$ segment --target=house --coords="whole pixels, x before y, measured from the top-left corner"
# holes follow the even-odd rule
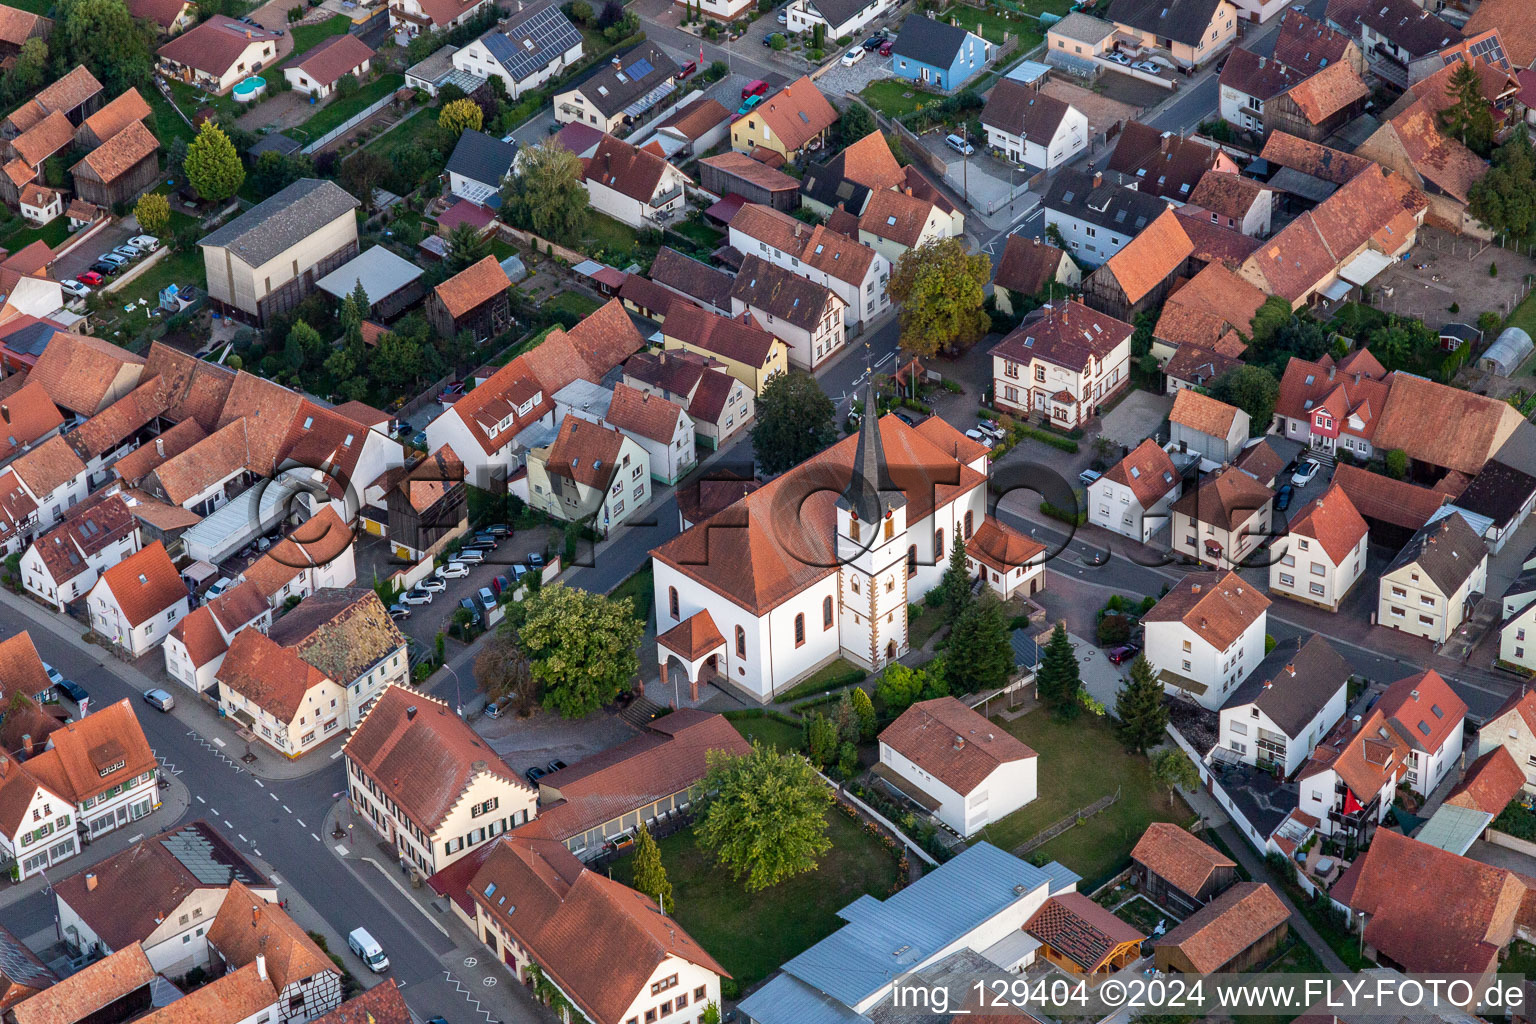
[[[1193,573],[1185,577],[1143,617],[1146,643],[1145,654],[1167,690],[1180,690],[1211,711],[1221,708],[1234,688],[1254,671],[1262,660],[1269,599],[1230,570],[1224,574]]]
[[[40,179],[45,162],[63,151],[74,142],[74,127],[64,114],[55,111],[46,115],[36,124],[10,141],[8,147],[8,160],[0,170],[0,198],[13,205],[18,203],[21,188]]]
[[[132,0],[127,4],[130,14],[136,19],[150,21],[158,28],[161,37],[173,36],[192,26],[196,21],[196,4],[190,0]]]
[[[1461,779],[1446,798],[1443,805],[1461,807],[1498,817],[1509,804],[1520,796],[1526,784],[1526,776],[1512,754],[1505,747],[1493,747],[1489,752],[1479,757],[1469,766]]]
[[[377,595],[371,589],[352,587],[321,587],[280,618],[267,632],[272,641],[291,649],[308,664],[318,669],[345,692],[344,709],[339,717],[343,728],[355,729],[375,699],[390,685],[403,684],[408,678],[406,642]],[[320,732],[330,731],[329,721]]]
[[[581,60],[584,55],[583,37],[556,3],[548,2],[528,5],[507,18],[492,30],[465,45],[451,55],[454,68],[482,78],[497,77],[503,82],[508,98],[515,100],[538,88]]]
[[[616,383],[609,396],[610,400],[599,421],[619,430],[639,444],[648,453],[652,478],[672,485],[693,466],[696,460],[693,422],[680,404],[622,383]]]
[[[477,18],[491,5],[489,0],[395,0],[389,7],[389,28],[398,40],[406,41],[424,32],[447,32]]]
[[[611,427],[568,416],[553,443],[528,451],[527,463],[530,506],[564,521],[589,523],[591,528],[604,535],[649,502],[651,492],[649,458],[645,448],[632,438]]]
[[[844,302],[828,288],[753,255],[746,255],[731,290],[732,317],[740,318],[745,314],[787,345],[786,355],[791,365],[812,371],[843,348],[845,337]]]
[[[942,90],[956,90],[983,68],[991,58],[991,44],[973,32],[918,14],[905,18],[893,44],[891,69],[897,77]]]
[[[1026,414],[1039,413],[1064,430],[1077,428],[1095,416],[1100,405],[1129,383],[1131,325],[1094,310],[1073,299],[1043,307],[991,349],[995,404],[1005,410],[1015,410]]]
[[[1500,625],[1500,661],[1527,669],[1536,668],[1536,659],[1531,641],[1536,639],[1536,572],[1526,568],[1510,585],[1503,595]],[[1536,564],[1536,559],[1527,559],[1526,565]],[[1512,726],[1509,738],[1516,739]],[[1529,765],[1536,769],[1536,760]]]
[[[1110,180],[1175,203],[1187,203],[1196,184],[1205,174],[1214,171],[1236,174],[1239,166],[1225,152],[1194,137],[1186,137],[1170,131],[1160,131],[1139,121],[1128,121],[1118,135],[1106,169]]]
[[[659,228],[684,208],[684,187],[693,181],[662,157],[611,136],[605,136],[592,155],[584,160],[584,184],[593,208],[633,228]]]
[[[1491,0],[1485,11],[1481,3],[1472,8],[1471,15],[1462,27],[1464,37],[1470,39],[1497,29],[1509,59],[1515,68],[1528,69],[1536,62],[1536,33],[1522,8],[1508,0]]]
[[[64,418],[40,382],[13,376],[9,383],[14,386],[0,400],[0,422],[8,434],[0,444],[0,463],[6,463],[56,434],[64,424]]]
[[[745,154],[732,150],[717,155],[704,157],[699,162],[699,184],[706,191],[717,196],[738,195],[748,202],[760,204],[784,212],[792,212],[799,208],[801,182],[780,170],[766,165]]]
[[[1223,374],[1241,365],[1241,360],[1214,350],[1187,343],[1178,346],[1173,355],[1163,367],[1167,392],[1171,394],[1185,388],[1205,388]]]
[[[557,93],[552,100],[556,121],[562,124],[582,123],[609,135],[624,126],[638,122],[676,89],[677,62],[651,42],[643,43],[613,58],[610,63],[572,89]]]
[[[1231,463],[1247,443],[1250,435],[1248,414],[1241,409],[1192,390],[1180,389],[1176,395],[1170,415],[1170,439],[1183,450],[1198,454],[1203,458],[1221,464]]]
[[[400,685],[390,685],[384,690],[345,745],[344,756],[350,809],[424,877],[436,873],[496,836],[529,821],[536,813],[537,793],[443,702]]]
[[[1089,131],[1087,117],[1070,104],[1005,77],[995,85],[980,116],[987,135],[987,145],[995,154],[1031,168],[1053,169],[1071,160],[1086,148]]]
[[[1515,436],[1521,422],[1518,412],[1504,402],[1409,374],[1394,374],[1373,442],[1376,451],[1403,450],[1410,458],[1410,476],[1433,479],[1451,471],[1474,477],[1508,445],[1518,446],[1521,440]]]
[[[1378,449],[1373,442],[1394,381],[1366,349],[1360,349],[1338,364],[1328,355],[1315,362],[1291,357],[1283,374],[1275,410],[1275,425],[1285,437],[1305,441],[1309,449],[1333,454],[1341,449],[1364,462]]]
[[[236,879],[229,882],[229,890],[208,931],[211,975],[224,975],[188,998],[208,1003],[214,1008],[230,1005],[220,987],[241,991],[249,985],[270,1001],[264,1009],[269,1014],[288,1016],[289,1021],[303,1022],[325,1015],[342,1004],[342,968],[335,965],[325,951],[278,905]],[[146,1018],[152,1024],[169,1024],[180,1015],[173,1005]],[[189,1007],[185,1012],[206,1020]]]
[[[284,64],[283,73],[292,88],[318,99],[329,98],[336,90],[338,81],[348,74],[361,81],[368,73],[376,52],[357,36],[343,32],[307,50],[299,57]]]
[[[127,698],[92,709],[81,720],[66,723],[48,735],[46,748],[21,759],[23,770],[49,792],[60,795],[75,808],[76,829],[61,826],[61,830],[90,840],[145,817],[161,804],[156,777],[160,767]]]
[[[57,112],[64,114],[71,124],[78,126],[85,118],[101,107],[103,87],[83,64],[78,64],[66,75],[37,92],[33,97],[11,112],[0,125],[0,138],[8,140],[14,139],[47,117],[50,113]]]
[[[1426,196],[1429,205],[1426,221],[1450,231],[1485,239],[1492,237],[1493,231],[1471,214],[1469,206],[1472,189],[1488,171],[1488,164],[1455,138],[1440,132],[1441,106],[1426,95],[1389,119],[1357,147],[1356,152],[1403,176]],[[1447,80],[1462,63],[1456,62],[1435,76]]]
[[[137,525],[124,498],[118,494],[103,499],[80,504],[71,509],[58,526],[38,538],[23,554],[20,566],[21,581],[27,591],[62,612],[67,604],[84,596],[93,588],[103,567],[117,563],[138,551],[140,543]]]
[[[468,529],[467,494],[464,465],[450,446],[444,445],[409,469],[386,495],[389,520],[387,535],[392,553],[401,560],[414,563],[437,554],[455,537],[463,535]]]
[[[1167,452],[1151,438],[1146,438],[1141,444],[1089,485],[1087,491],[1089,522],[1141,543],[1147,543],[1163,529],[1169,518],[1169,507],[1182,493],[1183,480]]]
[[[1319,819],[1318,832],[1362,844],[1369,841],[1392,804],[1396,787],[1402,784],[1427,797],[1461,757],[1466,706],[1433,669],[1394,682],[1360,721],[1344,720],[1320,743],[1298,774],[1300,810]]]
[[[1525,779],[1524,787],[1527,791],[1536,790],[1536,690],[1524,688],[1511,695],[1486,721],[1478,732],[1478,746],[1476,752],[1480,759],[1501,747],[1511,755],[1521,770]]]
[[[0,793],[6,802],[6,812],[0,816],[0,850],[16,867],[18,879],[29,878],[76,854],[79,850],[71,800],[25,769],[20,761],[10,755],[0,751]]]
[[[729,372],[725,364],[716,359],[681,349],[652,354],[641,352],[625,362],[623,380],[624,384],[682,405],[693,422],[698,442],[715,450],[750,421],[755,414],[755,395],[749,387]]]
[[[642,148],[659,149],[666,159],[681,162],[692,156],[710,151],[724,141],[728,134],[734,112],[713,98],[702,98],[701,94],[693,97],[697,102],[687,103],[657,124],[654,132],[640,143]]]
[[[1315,634],[1279,643],[1231,695],[1219,711],[1220,727],[1217,758],[1239,761],[1266,770],[1275,769],[1287,779],[1299,768],[1317,745],[1342,718],[1346,708],[1351,667],[1326,640]]]
[[[1234,40],[1239,8],[1228,0],[1174,0],[1170,4],[1160,0],[1115,0],[1104,17],[1115,24],[1118,32],[1136,45],[1163,51],[1181,68],[1198,69],[1211,61]],[[1258,21],[1256,8],[1264,6],[1255,0],[1244,0],[1242,13]]]
[[[18,206],[23,218],[37,226],[45,225],[63,214],[65,207],[62,193],[57,190],[43,187],[35,181],[29,181],[18,190]]]
[[[734,286],[734,276],[715,267],[690,258],[667,246],[661,246],[649,272],[650,281],[673,294],[707,310],[728,316],[732,315],[730,296]],[[742,154],[728,154],[738,157]]]
[[[162,544],[154,542],[101,572],[99,580],[88,593],[91,627],[98,635],[138,657],[161,642],[171,629],[189,610],[188,589],[168,557]]]
[[[1140,892],[1156,904],[1182,917],[1190,915],[1225,891],[1238,881],[1236,862],[1207,843],[1174,823],[1152,822],[1131,851],[1131,882]]]
[[[1287,936],[1290,910],[1270,885],[1259,882],[1240,882],[1155,940],[1153,957],[1159,971],[1200,975],[1248,971],[1268,961]]]
[[[884,135],[878,131],[872,131],[861,139],[853,141],[823,162],[812,163],[806,171],[802,187],[802,203],[820,216],[828,217],[840,206],[855,215],[862,212],[869,193],[876,190],[899,188],[916,180],[916,171],[910,176],[896,160]]]
[[[1312,209],[1361,172],[1370,167],[1372,162],[1349,153],[1318,144],[1281,132],[1274,132],[1266,140],[1260,156],[1275,169],[1267,183],[1286,206],[1301,210]]]
[[[32,38],[46,39],[52,28],[52,21],[35,13],[0,4],[0,57],[11,58],[17,56],[25,42]]]
[[[10,1012],[19,1024],[78,1024],[99,1019],[124,1020],[138,1018],[153,1007],[152,985],[157,977],[142,951],[135,945],[95,963],[16,1005]]]
[[[1486,865],[1384,829],[1366,851],[1354,861],[1329,893],[1333,901],[1360,918],[1359,927],[1366,952],[1385,964],[1416,973],[1443,972],[1482,975],[1495,970],[1504,947],[1512,940],[1527,891],[1519,876],[1504,869]],[[1420,880],[1406,891],[1402,882],[1406,877]],[[1427,934],[1435,935],[1435,942],[1422,941]]]
[[[1172,539],[1174,551],[1215,568],[1232,568],[1243,564],[1271,536],[1272,508],[1275,492],[1246,473],[1228,468],[1219,470],[1195,488],[1187,489],[1182,497],[1172,505]]]
[[[890,307],[888,288],[891,264],[885,256],[828,227],[808,224],[786,214],[755,204],[747,204],[732,218],[728,230],[729,244],[744,255],[755,255],[832,290],[846,304],[845,321],[849,326],[864,324]]]
[[[206,693],[213,684],[233,637],[248,627],[267,634],[272,623],[272,610],[259,586],[253,582],[247,581],[238,584],[196,608],[173,627],[163,646],[167,673],[197,693]]]
[[[1338,485],[1367,523],[1371,539],[1400,550],[1448,499],[1446,494],[1406,482],[1395,480],[1352,465],[1340,465],[1335,468],[1332,484]]]
[[[951,237],[955,222],[945,206],[932,199],[917,196],[908,190],[885,190],[870,192],[861,215],[856,218],[846,211],[836,211],[828,222],[828,227],[858,238],[861,243],[874,249],[893,262],[909,250],[929,242]]]
[[[1083,12],[1072,12],[1046,29],[1046,62],[1083,76],[1097,73],[1098,59],[1113,47],[1112,38],[1116,31],[1116,25]]]
[[[1285,539],[1274,546],[1282,555],[1269,566],[1270,592],[1335,611],[1364,572],[1369,528],[1342,487],[1334,482],[1325,493],[1309,502],[1291,517]],[[1308,566],[1305,574],[1298,572],[1298,564]]]
[[[1063,168],[1053,178],[1042,199],[1046,227],[1054,226],[1061,235],[1073,259],[1083,265],[1097,266],[1119,251],[1167,208],[1166,202],[1139,190],[1105,182],[1101,172],[1090,176],[1070,168]]]
[[[1460,514],[1452,513],[1433,520],[1421,528],[1381,574],[1376,623],[1431,640],[1435,645],[1448,641],[1468,615],[1476,599],[1486,591],[1488,554],[1481,537]]]
[[[462,331],[469,331],[477,342],[483,342],[500,334],[511,326],[510,300],[508,294],[512,283],[493,255],[486,257],[436,286],[426,300],[426,317],[440,336],[452,338]]]
[[[367,318],[391,319],[420,302],[425,292],[421,280],[425,273],[423,269],[381,245],[372,245],[357,256],[317,281],[316,287],[334,298],[338,304],[361,288],[366,306],[364,310],[363,341],[368,345],[370,325],[379,326]],[[376,345],[378,339],[376,334],[371,343]]]
[[[1117,972],[1139,958],[1144,935],[1083,894],[1074,891],[1050,897],[1024,926],[1024,932],[1041,943],[1040,956],[1069,975],[1106,976]]]
[[[1007,238],[1003,253],[995,268],[993,280],[995,302],[1001,312],[1014,313],[1014,303],[1038,295],[1045,295],[1048,300],[1054,298],[1054,289],[1060,285],[1063,294],[1076,290],[1081,282],[1081,271],[1065,252],[1051,243],[1040,239],[1011,234]]]
[[[323,588],[351,586],[357,579],[351,534],[333,507],[327,506],[292,530],[241,574],[241,580],[255,583],[274,608],[284,605],[290,597],[304,598]]]
[[[987,518],[972,534],[966,542],[966,568],[968,573],[976,575],[1005,602],[1021,592],[1033,596],[1044,587],[1044,544],[994,518]],[[964,436],[940,420],[930,417],[935,426],[924,435],[951,451],[961,451],[962,447],[957,440]]]
[[[793,0],[785,9],[787,31],[800,34],[812,32],[817,23],[824,26],[826,37],[833,40],[858,34],[867,26],[896,7],[895,0]]]
[[[1262,238],[1270,233],[1273,191],[1253,179],[1241,175],[1212,170],[1203,174],[1189,196],[1188,203],[1207,212],[1211,223],[1235,229],[1255,238]]]
[[[1318,26],[1316,49],[1339,51],[1332,61],[1320,52],[1305,64],[1293,65],[1280,58],[1278,41],[1273,53],[1266,55],[1244,48],[1234,49],[1220,75],[1220,107],[1223,120],[1236,127],[1262,134],[1281,131],[1317,144],[1358,115],[1371,92],[1356,69],[1345,56],[1346,49],[1359,53],[1357,46],[1341,34]],[[1287,11],[1281,29],[1283,34],[1293,18],[1299,23],[1310,20],[1296,11]]]
[[[236,882],[267,899],[276,900],[277,886],[209,822],[199,819],[145,838],[73,875],[58,880],[53,887],[59,934],[65,943],[85,957],[103,957],[139,945],[154,971],[178,977],[209,962],[208,931]]]
[[[716,647],[690,658],[690,663],[718,656],[718,670],[744,691],[763,701],[839,656],[873,667],[883,666],[907,650],[907,605],[933,587],[942,575],[947,538],[970,538],[986,517],[984,498],[987,463],[969,451],[957,455],[894,416],[865,415],[858,432],[746,496],[708,521],[680,534],[652,551],[659,634],[705,612],[722,639]],[[777,502],[814,492],[808,507],[801,507],[793,544],[775,525]],[[865,408],[876,408],[870,392]]]
[[[315,1020],[314,1024],[412,1024],[413,1018],[395,980],[391,978],[354,996],[326,1015]]]
[[[278,34],[256,25],[247,24],[221,14],[215,14],[162,45],[157,51],[157,71],[169,79],[193,85],[209,93],[221,95],[243,79],[257,73],[276,58],[278,53]]]
[[[429,884],[448,899],[458,916],[521,983],[541,979],[593,1024],[624,1024],[627,1020],[670,1015],[681,1008],[688,1015],[719,1002],[720,978],[728,975],[678,924],[666,916],[650,898],[587,868],[559,843],[517,833],[503,837],[463,864],[433,876]]]
[[[503,141],[473,128],[462,133],[447,163],[451,194],[482,206],[494,208],[499,207],[501,186],[512,172],[518,150],[516,143]]]
[[[1037,753],[952,696],[914,703],[879,734],[879,761],[874,772],[903,795],[917,803],[956,833],[965,838],[1034,800],[1037,794]]]
[[[1420,8],[1410,0],[1388,0],[1356,5],[1343,0],[1329,0],[1327,17],[1329,22],[1352,34],[1358,30],[1361,49],[1369,62],[1370,70],[1381,80],[1398,88],[1405,88],[1409,83],[1408,67],[1413,62],[1451,46],[1463,38],[1464,33],[1430,11]]]
[[[742,1002],[740,1012],[755,1024],[801,1024],[814,1019],[850,1020],[876,1009],[901,1011],[892,996],[904,976],[915,975],[945,961],[956,950],[976,951],[973,970],[1016,973],[1036,960],[1037,948],[1020,938],[1025,926],[1052,897],[1074,892],[1079,878],[1055,861],[1038,868],[984,841],[975,843],[949,861],[886,898],[861,899],[857,912],[844,907],[846,925],[784,964],[782,972]],[[903,950],[892,970],[892,952]]]
[[[766,99],[750,111],[737,117],[731,125],[731,145],[735,151],[753,154],[759,146],[775,152],[787,160],[795,160],[803,150],[819,148],[838,116],[837,112],[806,75],[769,94]]]
[[[3,953],[6,965],[0,975],[0,1009],[9,1010],[21,1002],[57,983],[59,979],[51,969],[46,966],[36,954],[11,932],[0,927],[0,949]]]
[[[1213,352],[1233,362],[1238,361],[1248,347],[1243,338],[1252,333],[1252,319],[1267,297],[1261,290],[1220,264],[1212,264],[1203,268],[1186,283],[1168,295],[1153,330],[1152,355],[1164,363],[1164,373],[1168,373],[1168,361],[1186,345]],[[1213,372],[1207,380],[1220,374]]]
[[[204,260],[210,302],[220,314],[254,325],[265,325],[273,315],[292,309],[314,289],[314,283],[358,255],[356,209],[360,203],[332,181],[308,178],[299,180],[199,240]],[[176,41],[192,38],[189,32]]]
[[[666,351],[692,353],[719,361],[728,373],[747,386],[754,396],[759,395],[774,375],[789,371],[789,345],[764,328],[748,313],[738,317],[720,316],[686,304],[674,305],[662,328],[663,345]]]
[[[1084,301],[1094,308],[1126,320],[1162,302],[1178,277],[1186,275],[1194,246],[1184,228],[1185,220],[1166,208],[1143,230],[1084,281]]]
[[[738,757],[750,753],[750,746],[723,717],[688,707],[647,724],[640,735],[539,779],[540,815],[522,831],[532,836],[561,843],[575,856],[587,862],[603,854],[611,841],[635,831],[640,825],[651,826],[683,813],[698,799],[709,753],[716,750]]]

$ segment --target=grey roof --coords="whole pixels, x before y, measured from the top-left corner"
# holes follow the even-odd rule
[[[1461,31],[1410,0],[1365,0],[1359,15],[1360,22],[1416,57],[1435,52],[1461,40],[1463,36]]]
[[[1294,638],[1279,643],[1233,693],[1226,703],[1224,709],[1254,704],[1292,739],[1299,738],[1310,722],[1347,683],[1352,670],[1349,665],[1321,636],[1311,633],[1308,639]],[[1334,723],[1324,722],[1325,730]]]
[[[739,1008],[746,1017],[758,1024],[870,1024],[869,1019],[811,986],[786,973],[781,973],[740,1003]]]
[[[1010,646],[1013,650],[1015,666],[1032,670],[1038,667],[1040,660],[1040,653],[1038,645],[1025,628],[1011,630],[1009,637]]]
[[[359,202],[334,182],[322,179],[307,178],[297,181],[201,239],[198,245],[222,247],[251,267],[259,267],[301,241],[320,228],[359,206]]]
[[[840,26],[848,21],[869,5],[868,0],[808,0],[808,7],[813,9],[823,17],[831,27]]]
[[[264,886],[271,884],[267,877],[205,821],[197,820],[172,832],[164,834],[157,841],[203,885],[228,886],[233,879],[247,885]]]
[[[57,977],[19,938],[0,926],[0,978],[14,984],[40,989],[46,988],[58,981]]]
[[[838,912],[847,925],[783,965],[786,972],[847,1006],[855,1005],[886,986],[896,975],[919,968],[969,932],[1042,887],[1052,894],[1077,883],[1077,876],[1063,869],[1049,873],[983,841],[883,901],[866,894]]]
[[[1079,41],[1096,44],[1107,38],[1116,31],[1115,26],[1111,23],[1081,12],[1072,12],[1049,28],[1049,32]]]
[[[521,82],[539,73],[574,47],[582,44],[582,37],[557,4],[550,2],[541,6],[533,7],[514,15],[497,30],[490,31],[480,40],[515,81]]]
[[[734,284],[733,277],[721,270],[693,259],[667,246],[662,246],[650,267],[649,277],[653,282],[695,299],[706,306],[729,313],[731,306],[730,298]]]
[[[463,132],[446,166],[447,171],[494,188],[499,188],[503,180],[511,170],[518,150],[517,143],[499,140],[478,130],[468,129]]]
[[[258,156],[266,152],[275,152],[285,155],[290,155],[298,151],[301,147],[301,143],[294,139],[282,133],[272,133],[262,137],[259,141],[252,145],[248,152],[251,156]]]
[[[38,322],[17,330],[6,337],[3,343],[6,348],[18,354],[40,356],[49,342],[57,332],[55,328],[46,323]]]
[[[1487,517],[1502,529],[1510,524],[1536,493],[1536,478],[1520,470],[1504,464],[1495,459],[1489,461],[1453,503],[1456,507]]]
[[[612,61],[578,87],[585,100],[605,116],[611,117],[675,78],[677,70],[676,62],[657,46],[649,42],[644,42]]]
[[[1146,193],[1103,181],[1096,185],[1093,178],[1075,170],[1067,169],[1059,172],[1047,191],[1042,205],[1048,210],[1063,212],[1080,220],[1134,237],[1169,206],[1166,201]]]
[[[832,294],[825,286],[797,275],[787,269],[767,262],[754,255],[747,255],[735,280],[731,297],[799,328],[813,331],[822,318]]]
[[[1481,838],[1495,815],[1489,812],[1447,803],[1442,805],[1428,820],[1414,838],[1418,841],[1461,856],[1465,855],[1475,841]]]
[[[965,29],[916,14],[911,14],[905,20],[893,45],[893,54],[938,68],[948,69],[957,57],[969,33]]]
[[[1299,790],[1295,784],[1276,779],[1271,773],[1246,764],[1217,760],[1211,766],[1216,770],[1215,781],[1227,794],[1239,811],[1262,836],[1267,837],[1274,833],[1298,806]]]
[[[1107,14],[1110,20],[1191,45],[1198,45],[1203,39],[1222,0],[1116,0]]]
[[[832,165],[828,163],[812,164],[802,181],[800,190],[802,196],[836,210],[840,203],[845,210],[856,216],[862,214],[870,193],[868,187],[843,178],[831,169]]]
[[[349,296],[360,281],[371,306],[405,288],[425,274],[421,268],[379,245],[374,245],[317,282],[317,287],[339,299]]]
[[[1415,534],[1382,574],[1388,574],[1415,562],[1445,596],[1453,595],[1487,557],[1487,550],[1481,537],[1461,515],[1447,515],[1437,521],[1428,523]]]

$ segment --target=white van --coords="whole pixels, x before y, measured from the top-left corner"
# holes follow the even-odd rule
[[[389,968],[389,962],[381,947],[366,929],[357,928],[348,935],[348,944],[351,950],[367,964],[373,973],[382,973]]]

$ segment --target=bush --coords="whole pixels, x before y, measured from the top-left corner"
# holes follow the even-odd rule
[[[1075,515],[1066,510],[1059,509],[1047,501],[1042,500],[1040,507],[1041,513],[1057,520],[1076,526],[1083,526],[1086,522],[1087,516],[1086,509],[1080,508]]]
[[[787,40],[783,34],[779,33],[773,33],[768,38],[768,42],[771,49],[775,51],[782,51],[786,49],[788,45]]]
[[[1129,640],[1131,632],[1131,622],[1128,617],[1118,614],[1106,614],[1099,622],[1097,629],[1097,642],[1100,647],[1107,647],[1122,644]]]
[[[838,37],[835,42],[838,47],[845,47],[850,45],[853,41],[853,37],[845,34],[844,36]]]
[[[1496,262],[1490,262],[1489,275],[1492,279],[1498,277],[1498,268]]]

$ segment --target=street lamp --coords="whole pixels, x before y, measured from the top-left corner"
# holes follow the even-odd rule
[[[448,671],[455,681],[455,688],[456,698],[455,702],[456,714],[462,719],[464,716],[464,711],[462,703],[461,680],[456,671],[451,665],[444,661],[441,667]]]

